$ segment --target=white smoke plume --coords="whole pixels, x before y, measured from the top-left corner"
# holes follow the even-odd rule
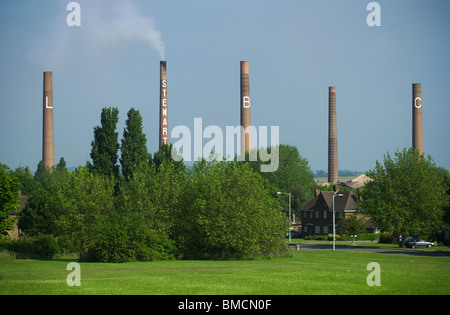
[[[66,24],[66,17],[71,12],[66,10],[67,1],[55,1],[58,14],[51,18],[46,17],[44,32],[38,37],[34,38],[27,53],[27,58],[30,62],[46,69],[65,67],[70,64],[82,64],[87,66],[99,58],[120,52],[130,44],[140,42],[148,44],[157,51],[161,60],[165,60],[165,47],[161,33],[157,29],[153,17],[138,8],[134,0],[79,0],[81,11],[81,26],[75,26],[71,27]]]
[[[165,47],[163,42],[161,33],[156,28],[156,24],[151,16],[145,16],[140,13],[133,1],[116,1],[112,3],[113,16],[98,23],[93,28],[93,39],[99,44],[105,47],[112,46],[118,46],[134,42],[144,42],[150,45],[159,53],[161,60],[165,60]]]

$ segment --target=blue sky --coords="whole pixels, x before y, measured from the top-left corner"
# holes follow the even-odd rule
[[[81,8],[81,27],[69,27],[66,22],[68,0],[19,1],[0,0],[0,162],[14,168],[28,165],[33,171],[41,158],[42,134],[42,76],[44,71],[53,71],[55,135],[55,160],[63,156],[69,166],[84,165],[89,159],[94,127],[100,124],[100,112],[103,107],[116,106],[120,112],[118,131],[121,139],[128,109],[135,107],[142,115],[150,153],[158,150],[159,80],[159,60],[167,59],[168,78],[169,128],[182,125],[192,128],[195,116],[203,118],[203,126],[216,125],[222,128],[239,125],[239,61],[248,59],[250,67],[250,89],[252,104],[252,124],[256,126],[279,126],[280,143],[296,146],[302,156],[307,158],[313,170],[327,169],[328,101],[328,87],[336,85],[339,168],[364,171],[373,168],[383,155],[410,146],[412,141],[411,97],[412,83],[422,83],[424,138],[424,152],[431,155],[437,165],[450,169],[449,114],[450,84],[450,0],[400,0],[378,1],[381,9],[381,26],[369,27],[366,22],[368,0],[320,0],[314,1],[292,0],[170,0],[166,1],[116,0],[77,1]]]

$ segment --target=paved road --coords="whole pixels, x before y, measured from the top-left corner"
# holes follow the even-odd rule
[[[399,254],[419,256],[431,256],[450,257],[450,251],[441,251],[422,249],[398,248],[375,248],[371,247],[351,246],[336,245],[336,250],[357,251],[370,252],[388,254]],[[304,244],[300,244],[299,250],[332,250],[332,245],[318,245]],[[295,249],[295,244],[294,246],[290,245],[292,249]]]

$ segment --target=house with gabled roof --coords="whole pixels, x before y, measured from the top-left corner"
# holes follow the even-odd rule
[[[338,228],[339,224],[339,221],[349,214],[356,212],[355,207],[358,196],[351,191],[321,191],[317,188],[314,196],[316,197],[301,207],[302,235],[303,237],[311,235],[327,235],[333,233],[333,195],[338,194],[334,198],[335,219],[337,228],[336,233],[340,233]],[[336,185],[337,189],[339,189],[339,185]]]

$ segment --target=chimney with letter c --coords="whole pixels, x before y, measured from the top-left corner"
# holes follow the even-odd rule
[[[412,145],[415,150],[419,151],[420,155],[424,153],[423,142],[423,134],[422,111],[422,105],[421,84],[419,83],[414,83],[412,86],[412,108],[413,114],[412,112],[413,124]]]

